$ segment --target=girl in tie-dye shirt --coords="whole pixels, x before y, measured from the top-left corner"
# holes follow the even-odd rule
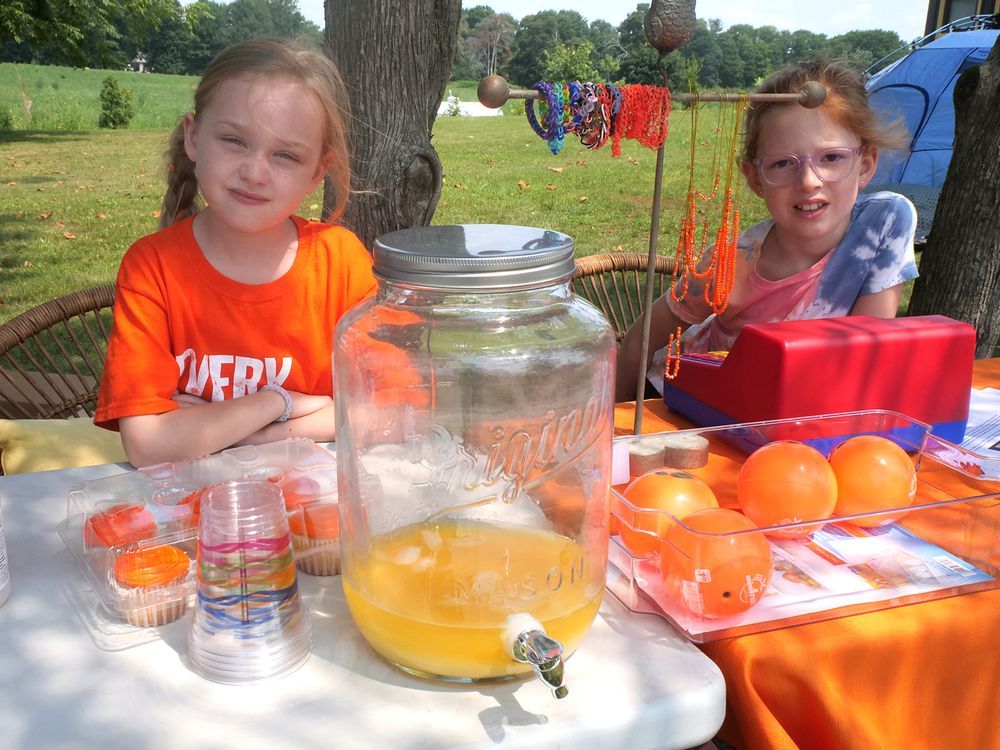
[[[742,170],[750,189],[763,198],[772,217],[749,228],[738,239],[735,280],[726,310],[714,315],[704,299],[704,280],[690,277],[687,294],[678,302],[667,293],[653,304],[649,353],[662,349],[671,331],[683,329],[682,348],[689,353],[729,349],[744,324],[800,319],[854,315],[895,316],[905,282],[917,277],[913,246],[917,215],[913,206],[904,196],[886,192],[859,197],[859,192],[870,180],[876,169],[879,148],[900,148],[907,134],[881,122],[869,105],[863,83],[854,72],[838,64],[818,60],[784,68],[758,88],[758,92],[796,93],[808,79],[821,82],[828,91],[824,104],[810,110],[796,103],[757,103],[748,111]],[[641,323],[628,330],[619,353],[617,399],[633,399],[641,344]],[[700,263],[704,269],[709,264],[714,248],[707,249]],[[654,360],[650,371],[662,373],[662,355]]]

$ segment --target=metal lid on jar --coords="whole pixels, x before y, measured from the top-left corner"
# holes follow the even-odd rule
[[[472,224],[422,227],[395,231],[377,238],[373,256],[373,271],[382,280],[418,288],[463,291],[506,291],[535,288],[567,280],[575,271],[573,239],[557,231],[521,226]]]

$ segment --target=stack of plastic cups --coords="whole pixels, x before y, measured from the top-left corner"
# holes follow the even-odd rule
[[[299,594],[287,517],[281,490],[271,482],[231,481],[209,487],[202,495],[199,526],[197,594],[188,643],[188,655],[194,670],[210,680],[225,683],[250,683],[292,672],[308,658],[311,650],[311,627]]]

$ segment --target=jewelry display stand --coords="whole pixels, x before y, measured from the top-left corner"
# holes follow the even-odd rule
[[[671,2],[663,0],[654,0],[643,21],[647,40],[663,56],[687,42],[694,24],[694,2]],[[636,388],[636,402],[641,403],[644,397],[650,332],[650,311],[653,303],[655,270],[658,244],[664,155],[664,145],[660,145],[657,151],[654,180],[644,304],[642,310],[642,342]],[[767,102],[796,102],[807,108],[814,108],[822,104],[826,97],[826,88],[818,82],[806,81],[797,93],[727,93],[719,92],[674,94],[671,101],[696,104],[718,102],[744,103]],[[502,76],[492,75],[481,80],[477,92],[478,99],[485,107],[498,108],[511,99],[533,100],[540,98],[540,91],[533,89],[513,89]],[[633,433],[641,434],[643,409],[636,409]],[[667,84],[667,76],[661,65],[664,88]]]

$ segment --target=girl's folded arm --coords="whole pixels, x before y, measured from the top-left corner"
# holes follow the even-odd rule
[[[285,404],[281,395],[271,391],[261,391],[241,398],[215,402],[204,402],[198,405],[182,404],[182,408],[159,414],[124,417],[119,420],[119,427],[126,456],[134,466],[144,466],[161,462],[187,459],[216,452],[234,444],[234,436],[243,439],[269,425],[284,412]]]
[[[293,416],[285,422],[276,422],[269,424],[240,441],[241,444],[261,444],[293,437],[305,437],[320,442],[326,442],[335,440],[335,412],[333,400],[327,396],[315,396],[309,398],[325,400],[325,404],[315,411],[299,416]]]

